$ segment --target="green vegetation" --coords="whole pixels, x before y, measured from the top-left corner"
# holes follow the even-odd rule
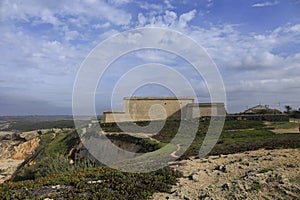
[[[253,183],[253,184],[247,191],[251,192],[254,191],[258,191],[262,189],[260,185],[257,183]]]
[[[70,131],[63,131],[55,136],[51,131],[49,133],[45,134],[40,137],[41,141],[39,146],[33,154],[29,157],[27,159],[19,170],[17,170],[12,180],[15,181],[34,179],[45,176],[53,174],[60,173],[67,171],[94,166],[93,162],[89,160],[76,160],[74,164],[70,164],[70,151],[80,142],[80,138],[75,130]],[[135,143],[143,147],[142,152],[146,152],[153,151],[159,149],[165,145],[164,143],[158,143],[157,141],[146,138],[137,138],[129,135],[123,134],[117,134],[108,136],[109,139],[118,139],[122,141],[127,142]],[[30,165],[27,164],[34,160],[34,164]]]
[[[270,127],[274,129],[287,129],[298,128],[299,126],[299,124],[291,122],[275,122],[271,123],[267,126]]]
[[[79,137],[75,130],[71,131],[62,131],[59,135],[55,136],[50,132],[46,134],[41,136],[40,145],[32,155],[28,157],[21,167],[16,172],[12,179],[15,181],[31,179],[34,179],[55,173],[60,173],[66,171],[78,169],[82,167],[82,163],[77,163],[74,165],[70,165],[67,155],[75,144],[79,142]],[[33,165],[28,165],[31,161],[35,161]]]
[[[271,149],[280,148],[300,148],[300,137],[296,134],[275,134],[269,130],[275,128],[289,128],[297,126],[297,124],[288,122],[273,122],[267,126],[261,121],[255,121],[245,120],[237,121],[229,120],[225,122],[223,131],[217,143],[209,155],[227,154],[251,150],[255,150],[261,148]],[[205,137],[208,127],[210,121],[201,121],[195,139],[182,157],[183,159],[188,157],[197,155]],[[181,122],[177,120],[168,120],[161,131],[152,137],[165,144],[169,143],[174,137]],[[110,124],[102,127],[105,131],[114,132],[122,132],[115,124]],[[139,122],[138,125],[142,125],[148,122]],[[194,122],[185,122],[190,123],[192,127],[193,123]],[[189,132],[188,127],[184,131]],[[127,126],[124,122],[123,126]]]
[[[291,107],[290,105],[286,105],[285,108],[286,110],[283,112],[287,114],[292,118],[300,119],[300,108],[296,109]]]
[[[255,128],[256,129],[260,129],[264,127],[263,123],[260,121],[241,120],[239,121],[226,121],[224,125],[224,129],[222,130],[232,130],[247,129],[251,129]]]
[[[267,168],[264,168],[259,171],[259,173],[266,173],[270,171],[271,171],[275,170],[271,167]]]
[[[176,183],[176,179],[182,176],[179,172],[176,172],[167,167],[154,172],[137,174],[122,172],[104,167],[100,167],[98,168],[89,168],[72,171],[40,178],[34,181],[30,180],[19,182],[13,182],[0,185],[0,196],[4,199],[30,199],[37,198],[42,199],[46,198],[65,199],[142,199],[147,199],[155,192],[170,192],[171,186]],[[57,185],[65,188],[60,190],[51,190],[52,187]]]
[[[46,198],[46,197],[58,199],[62,198],[83,199],[147,199],[155,192],[170,192],[171,187],[181,175],[167,167],[152,173],[126,173],[104,167],[96,167],[90,162],[81,162],[77,161],[73,164],[70,164],[70,151],[81,141],[76,132],[77,131],[63,131],[56,135],[52,132],[40,136],[40,146],[36,149],[35,153],[28,158],[15,174],[13,180],[18,182],[11,182],[0,185],[0,197],[7,199],[19,199]],[[263,148],[271,149],[278,148],[300,148],[300,138],[298,134],[275,134],[271,132],[269,126],[273,128],[289,128],[295,124],[284,122],[274,122],[267,126],[262,121],[226,121],[221,135],[216,144],[210,153],[212,155],[227,154]],[[139,161],[148,161],[148,156],[158,156],[160,152],[155,150],[159,149],[163,147],[172,140],[177,132],[180,122],[176,120],[167,120],[162,130],[157,134],[152,137],[160,142],[158,144],[155,140],[138,138],[124,134],[112,134],[110,139],[119,139],[128,142],[132,142],[142,146],[148,151],[154,151],[144,156],[141,156]],[[190,146],[180,159],[184,159],[188,157],[197,155],[205,137],[209,123],[208,121],[201,121],[194,140]],[[179,140],[182,141],[190,139],[189,133],[194,122],[188,121],[189,125],[184,128],[184,134],[180,136]],[[101,125],[105,131],[114,132],[122,131],[114,124]],[[261,189],[260,184],[254,183],[247,191],[257,191]],[[166,146],[165,152],[172,152],[178,148],[175,144]],[[65,189],[51,191],[51,186],[59,185]],[[272,168],[261,169],[259,173],[265,173],[274,169]],[[145,126],[148,122],[142,122],[137,124]],[[128,161],[128,168],[132,164]],[[299,183],[299,178],[294,181]]]
[[[269,130],[269,128],[264,125],[262,121],[226,121],[221,135],[217,143],[212,150],[209,155],[227,154],[246,151],[251,150],[256,150],[260,148],[272,149],[279,148],[300,148],[300,139],[299,135],[295,134],[275,134]],[[188,149],[181,158],[186,158],[190,156],[198,155],[199,150],[203,142],[206,133],[208,128],[208,122],[207,121],[199,123],[201,124],[194,140]],[[160,133],[154,136],[154,138],[162,142],[167,143],[173,138],[176,133],[174,130],[170,131],[164,128]],[[166,127],[178,127],[177,121],[173,121],[171,122],[166,122]],[[283,124],[290,124],[287,122],[273,122],[272,125],[279,126]]]

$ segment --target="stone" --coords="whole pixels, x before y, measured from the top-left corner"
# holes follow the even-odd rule
[[[183,197],[184,200],[190,200],[190,198],[185,195]]]
[[[20,138],[25,139],[27,141],[28,141],[35,138],[39,136],[40,135],[36,132],[38,131],[31,131],[27,132],[24,132],[20,134]]]
[[[204,192],[206,193],[203,193],[198,196],[199,200],[211,200],[212,198],[210,196],[209,192]]]
[[[56,189],[58,190],[62,187],[59,185],[54,185],[56,186],[51,186],[52,189]]]
[[[217,165],[215,168],[215,170],[218,170],[225,173],[227,172],[227,167],[224,165]]]
[[[231,183],[226,183],[222,185],[222,190],[229,190],[231,185],[229,184]]]
[[[199,178],[199,173],[197,172],[196,172],[192,173],[192,174],[188,176],[189,180],[194,180],[192,181],[198,182],[199,181],[198,176]]]
[[[102,183],[102,180],[98,180],[96,181],[89,181],[86,183],[90,184],[93,184]]]

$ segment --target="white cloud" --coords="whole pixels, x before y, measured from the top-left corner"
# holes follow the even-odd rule
[[[68,41],[77,39],[80,35],[77,31],[67,31],[65,34],[65,40],[67,40]]]
[[[140,8],[144,9],[145,10],[154,10],[160,13],[163,11],[163,6],[160,4],[153,4],[146,2],[142,3],[140,3]]]
[[[298,25],[295,25],[291,27],[290,26],[290,31],[297,32],[295,33],[300,33],[300,24],[296,24]]]
[[[214,4],[213,0],[207,0],[207,2],[206,7],[209,8],[213,6]]]
[[[155,50],[147,50],[143,51],[139,51],[133,54],[140,59],[146,63],[159,63],[172,65],[176,64],[174,62],[177,56],[163,51]]]
[[[174,9],[175,7],[171,4],[170,0],[164,0],[165,6],[166,4],[166,9]]]
[[[183,29],[187,28],[188,23],[194,18],[197,12],[196,10],[192,10],[186,13],[181,14],[178,19],[178,16],[176,12],[169,10],[167,10],[163,13],[159,14],[155,13],[151,13],[146,16],[144,14],[140,13],[138,15],[139,26],[147,26],[164,27],[168,27],[179,30],[183,30]]]
[[[138,16],[138,21],[140,26],[144,26],[146,24],[147,20],[147,18],[141,13],[139,13]]]
[[[193,11],[190,11],[181,15],[180,14],[179,21],[178,23],[180,28],[184,28],[186,27],[188,22],[192,20],[195,16],[196,14],[196,10],[191,10]]]
[[[2,20],[21,20],[29,22],[33,18],[35,18],[34,22],[35,24],[42,23],[49,23],[55,25],[59,25],[62,23],[58,16],[65,16],[69,15],[71,16],[78,15],[83,16],[90,21],[94,19],[107,20],[113,24],[118,25],[128,25],[131,20],[131,14],[124,11],[124,10],[116,8],[102,1],[94,1],[96,0],[86,1],[75,0],[71,2],[73,3],[65,2],[56,3],[53,1],[46,1],[30,0],[25,2],[27,3],[22,3],[17,0],[5,0],[2,6]]]
[[[167,11],[169,10],[165,11],[165,15],[163,16],[165,23],[169,26],[173,26],[176,22],[177,18],[177,14],[175,12],[171,11]]]
[[[137,21],[132,21],[131,13],[122,7],[133,0],[111,0],[107,3],[95,0],[64,2],[30,0],[23,3],[19,0],[4,0],[1,6],[1,23],[0,41],[2,58],[0,68],[4,73],[0,74],[1,85],[7,87],[15,87],[21,89],[23,93],[32,92],[32,95],[41,95],[42,99],[47,98],[47,94],[58,90],[60,94],[71,90],[76,70],[89,51],[101,41],[125,29],[133,28],[133,24],[139,27],[149,26],[162,27],[168,27],[182,32],[194,39],[205,48],[221,70],[231,102],[237,104],[231,107],[244,106],[256,102],[260,98],[270,102],[275,101],[286,102],[290,99],[299,99],[300,61],[300,51],[296,45],[300,43],[300,24],[289,24],[280,26],[276,29],[258,33],[240,33],[238,25],[226,24],[217,25],[213,23],[205,27],[199,26],[194,23],[190,25],[200,10],[194,10],[181,14],[173,6],[171,0],[164,0],[160,4],[136,3],[143,8],[137,11]],[[146,62],[155,62],[168,64],[174,66],[172,62],[165,61],[177,61],[171,56],[152,52],[140,53],[135,54]],[[280,3],[277,1],[268,1],[254,4],[253,7],[271,6]],[[48,98],[60,102],[64,100],[52,96]],[[205,6],[210,7],[213,1],[207,0]],[[204,91],[203,87],[199,92],[200,96],[205,96]],[[197,78],[193,77],[193,83],[200,83]],[[51,27],[40,32],[40,27]],[[134,36],[130,39],[134,41]],[[293,48],[290,53],[289,48]]]
[[[275,2],[267,1],[266,2],[258,3],[252,5],[252,7],[263,7],[270,6],[274,6],[280,3],[278,2],[280,1],[273,1]]]
[[[294,53],[282,54],[281,47],[289,48],[289,43],[294,45],[299,43],[300,32],[297,32],[299,24],[288,24],[266,32],[258,34],[255,33],[243,34],[238,31],[239,26],[230,24],[218,25],[211,25],[207,28],[190,26],[180,30],[190,36],[206,49],[209,54],[217,65],[222,74],[229,99],[229,112],[236,112],[247,105],[252,105],[261,101],[267,104],[275,104],[279,102],[299,106],[300,102],[296,103],[296,99],[299,99],[299,94],[295,91],[299,91],[300,69],[300,50],[292,46]],[[284,48],[284,52],[290,51]]]
[[[101,29],[110,27],[112,25],[108,22],[101,24],[96,24],[92,25],[92,28],[97,29]]]
[[[132,2],[132,0],[109,0],[109,2],[116,5],[120,5],[127,4]]]

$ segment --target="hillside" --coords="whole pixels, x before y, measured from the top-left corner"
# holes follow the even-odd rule
[[[205,135],[209,122],[201,122],[196,136],[193,142],[186,152],[172,166],[150,173],[134,174],[121,172],[107,168],[90,155],[81,143],[76,131],[63,122],[56,121],[51,124],[54,128],[65,124],[64,128],[54,129],[44,129],[45,122],[35,122],[30,129],[28,123],[23,130],[30,130],[33,128],[40,131],[32,131],[24,132],[19,130],[12,133],[2,132],[0,147],[1,172],[2,180],[12,179],[0,185],[0,196],[9,199],[13,198],[20,199],[26,197],[31,198],[57,198],[62,199],[73,198],[82,199],[92,195],[93,198],[114,199],[143,199],[151,197],[154,193],[161,192],[174,193],[170,196],[166,194],[154,194],[155,199],[170,197],[175,198],[180,198],[184,195],[192,200],[195,196],[186,195],[184,187],[196,187],[195,183],[203,185],[202,192],[206,193],[212,190],[219,191],[219,196],[208,195],[217,199],[226,198],[232,191],[219,189],[225,184],[232,185],[234,180],[239,178],[241,187],[248,187],[246,195],[251,195],[265,190],[265,186],[258,186],[251,191],[252,179],[242,179],[240,175],[254,169],[253,174],[261,174],[260,170],[271,171],[280,176],[293,169],[299,176],[299,163],[286,160],[292,158],[300,152],[296,150],[280,150],[288,148],[300,148],[300,138],[298,133],[289,133],[290,128],[297,126],[288,122],[282,123],[265,123],[257,121],[226,121],[223,131],[217,144],[210,153],[210,157],[200,160],[196,158]],[[102,127],[108,134],[109,139],[115,144],[127,150],[138,152],[145,152],[154,151],[169,142],[174,136],[179,125],[179,121],[169,120],[159,134],[154,135],[152,139],[147,137],[136,137],[137,134],[122,133],[118,127],[114,124]],[[209,182],[201,175],[206,169],[212,174],[220,179],[215,188],[209,190]],[[282,160],[273,159],[267,166],[264,162],[265,158],[263,154],[268,152],[264,150],[239,154],[234,153],[257,150],[262,148],[267,149],[273,149],[267,159],[273,156]],[[229,173],[224,174],[215,167],[225,165]],[[284,197],[291,197],[299,194],[297,188],[289,195]],[[198,181],[190,180],[190,176],[194,171]],[[290,168],[281,163],[291,163]],[[232,172],[240,171],[238,177]],[[270,194],[264,195],[269,196],[275,193],[270,190]],[[282,134],[277,134],[276,130],[280,130]],[[268,170],[271,166],[276,166],[276,168]],[[178,180],[182,172],[184,177]],[[148,124],[143,122],[138,125]],[[181,181],[186,181],[182,186]],[[285,133],[281,129],[287,129]]]

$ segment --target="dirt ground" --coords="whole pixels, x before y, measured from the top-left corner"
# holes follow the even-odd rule
[[[300,126],[300,122],[298,120],[296,121],[290,121],[291,123],[295,123],[295,127],[291,128],[276,128],[271,130],[273,133],[278,134],[288,134],[293,133],[295,134],[300,133],[300,129],[299,131]],[[268,127],[272,127],[272,123],[270,122],[265,121],[264,124]]]
[[[172,188],[172,194],[162,193],[158,193],[154,194],[153,199],[205,199],[203,200],[233,199],[300,199],[300,149],[288,149],[266,150],[262,149],[260,150],[228,155],[214,156],[200,159],[192,158],[189,160],[180,161],[173,163],[172,167],[177,170],[181,171],[185,176],[179,179],[178,184]]]

